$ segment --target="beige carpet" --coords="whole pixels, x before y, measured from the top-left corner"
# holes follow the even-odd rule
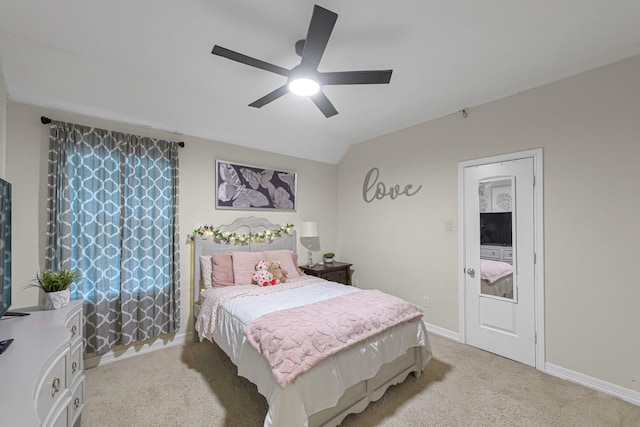
[[[534,369],[486,352],[430,334],[434,355],[421,378],[411,376],[403,383],[389,389],[382,399],[373,403],[361,414],[352,414],[345,419],[342,426],[398,426],[640,426],[640,407],[615,398],[542,373]],[[192,343],[157,351],[85,371],[87,378],[86,403],[82,421],[83,427],[106,426],[170,426],[261,427],[267,410],[266,401],[249,381],[237,376],[235,367],[215,344],[205,343]]]

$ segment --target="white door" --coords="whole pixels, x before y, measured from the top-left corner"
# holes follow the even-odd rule
[[[534,159],[529,157],[520,159],[465,167],[463,171],[463,198],[465,315],[466,343],[531,366],[536,366],[534,226]]]

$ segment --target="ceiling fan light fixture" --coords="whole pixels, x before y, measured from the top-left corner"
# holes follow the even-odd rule
[[[320,86],[318,82],[312,79],[302,77],[304,78],[297,78],[290,81],[288,85],[289,90],[293,93],[300,96],[311,96],[315,94],[320,90]]]
[[[298,40],[295,45],[296,54],[301,57],[300,63],[291,69],[287,69],[231,50],[215,44],[211,53],[240,63],[287,77],[288,82],[251,103],[250,107],[260,108],[272,102],[290,92],[300,96],[309,97],[327,119],[339,113],[323,92],[323,88],[328,85],[383,84],[388,84],[393,70],[373,70],[355,71],[319,72],[318,67],[323,56],[338,16],[336,13],[315,4],[305,39]]]

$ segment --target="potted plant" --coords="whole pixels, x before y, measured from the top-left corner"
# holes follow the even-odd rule
[[[325,264],[331,264],[334,260],[334,256],[336,255],[332,252],[328,252],[323,254],[323,260]]]
[[[70,293],[69,286],[80,279],[80,273],[76,270],[61,269],[59,272],[48,270],[37,275],[33,286],[40,288],[40,298],[39,296],[40,305],[45,309],[56,309],[64,307],[70,302]]]

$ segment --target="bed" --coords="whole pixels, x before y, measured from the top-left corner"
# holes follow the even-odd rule
[[[319,362],[284,385],[263,356],[252,346],[244,332],[250,320],[262,320],[285,306],[296,310],[297,304],[306,304],[307,298],[316,298],[321,304],[331,296],[336,302],[346,294],[354,293],[357,298],[366,293],[355,288],[309,276],[302,275],[270,288],[284,287],[264,295],[251,295],[258,286],[245,284],[223,288],[203,289],[201,262],[214,255],[243,252],[288,251],[295,253],[297,243],[295,231],[289,230],[276,238],[233,245],[206,235],[194,235],[193,280],[194,314],[196,318],[196,330],[200,337],[212,340],[226,353],[238,368],[238,373],[256,385],[258,390],[266,399],[269,407],[263,426],[336,426],[349,414],[363,411],[371,401],[378,400],[391,385],[403,382],[410,373],[419,376],[431,357],[431,351],[425,326],[421,319],[406,321],[386,329]],[[263,218],[247,217],[215,229],[227,236],[231,233],[241,236],[254,235],[271,230],[278,230],[282,227]],[[222,296],[225,292],[242,294],[245,290],[249,294],[227,301]],[[207,331],[206,322],[214,322],[215,326]]]
[[[483,259],[481,259],[481,293],[485,295],[497,296],[498,297],[513,299],[513,268],[511,264],[505,262]]]

